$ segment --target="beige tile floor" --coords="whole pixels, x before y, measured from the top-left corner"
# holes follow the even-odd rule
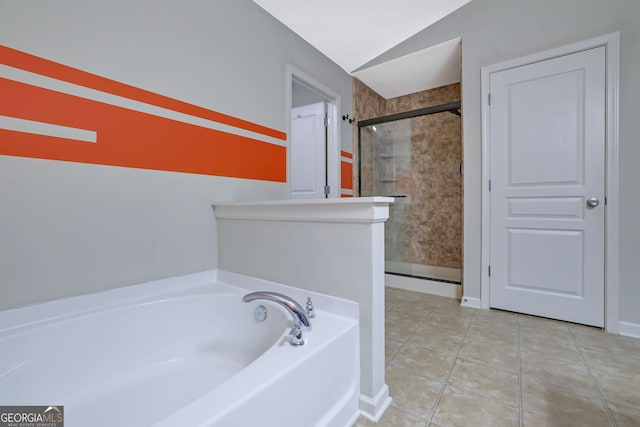
[[[612,335],[595,328],[495,310],[477,310],[460,307],[458,300],[390,288],[386,290],[386,376],[393,402],[377,426],[447,427],[458,426],[529,426],[536,427],[595,426],[640,427],[640,340]],[[376,425],[361,417],[355,426],[367,427]]]

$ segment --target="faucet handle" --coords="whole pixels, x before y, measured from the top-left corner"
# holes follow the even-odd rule
[[[305,340],[304,340],[300,324],[296,323],[289,333],[290,340],[290,344],[294,346],[301,346],[305,344]]]
[[[305,307],[305,312],[308,318],[313,318],[315,317],[315,313],[314,308],[312,301],[310,297],[308,297]]]

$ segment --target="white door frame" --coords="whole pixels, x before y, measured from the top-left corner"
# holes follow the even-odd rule
[[[479,303],[480,308],[489,308],[490,280],[488,273],[490,262],[490,201],[489,180],[491,175],[490,164],[490,110],[488,106],[490,90],[490,74],[497,72],[605,45],[606,51],[606,169],[605,175],[606,203],[605,228],[605,327],[608,332],[619,334],[619,264],[618,259],[619,225],[618,221],[619,203],[618,193],[619,149],[619,126],[618,122],[619,96],[619,33],[617,32],[492,65],[481,68],[482,130],[482,207],[481,282],[481,297]]]
[[[290,118],[292,106],[292,84],[294,80],[322,96],[327,101],[327,114],[329,121],[327,136],[327,182],[331,189],[328,198],[336,198],[340,197],[340,147],[341,147],[339,122],[341,98],[339,94],[305,73],[291,65],[287,65],[286,74],[286,117]],[[291,163],[290,155],[291,151],[291,122],[288,118],[286,126],[287,138],[287,194],[290,195],[290,189]]]

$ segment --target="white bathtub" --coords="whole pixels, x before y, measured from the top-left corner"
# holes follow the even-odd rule
[[[66,426],[275,426],[351,426],[358,417],[359,382],[358,313],[354,303],[223,271],[210,271],[203,273],[60,300],[24,308],[0,312],[0,405],[64,405]],[[292,324],[290,317],[281,307],[267,301],[241,302],[241,296],[253,290],[269,290],[284,293],[302,303],[311,295],[317,312],[304,346],[294,347],[288,343],[288,333]],[[264,322],[256,322],[253,309],[261,304],[268,308],[268,316]]]

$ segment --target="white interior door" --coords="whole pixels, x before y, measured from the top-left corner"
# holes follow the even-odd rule
[[[579,52],[490,74],[490,218],[490,306],[508,310],[603,327],[604,323],[604,297],[605,139],[606,113],[605,46]]]
[[[327,147],[325,122],[326,112],[326,106],[325,102],[321,102],[291,109],[291,135],[290,160],[291,164],[290,171],[290,198],[324,198],[327,181],[326,170],[326,155]]]

